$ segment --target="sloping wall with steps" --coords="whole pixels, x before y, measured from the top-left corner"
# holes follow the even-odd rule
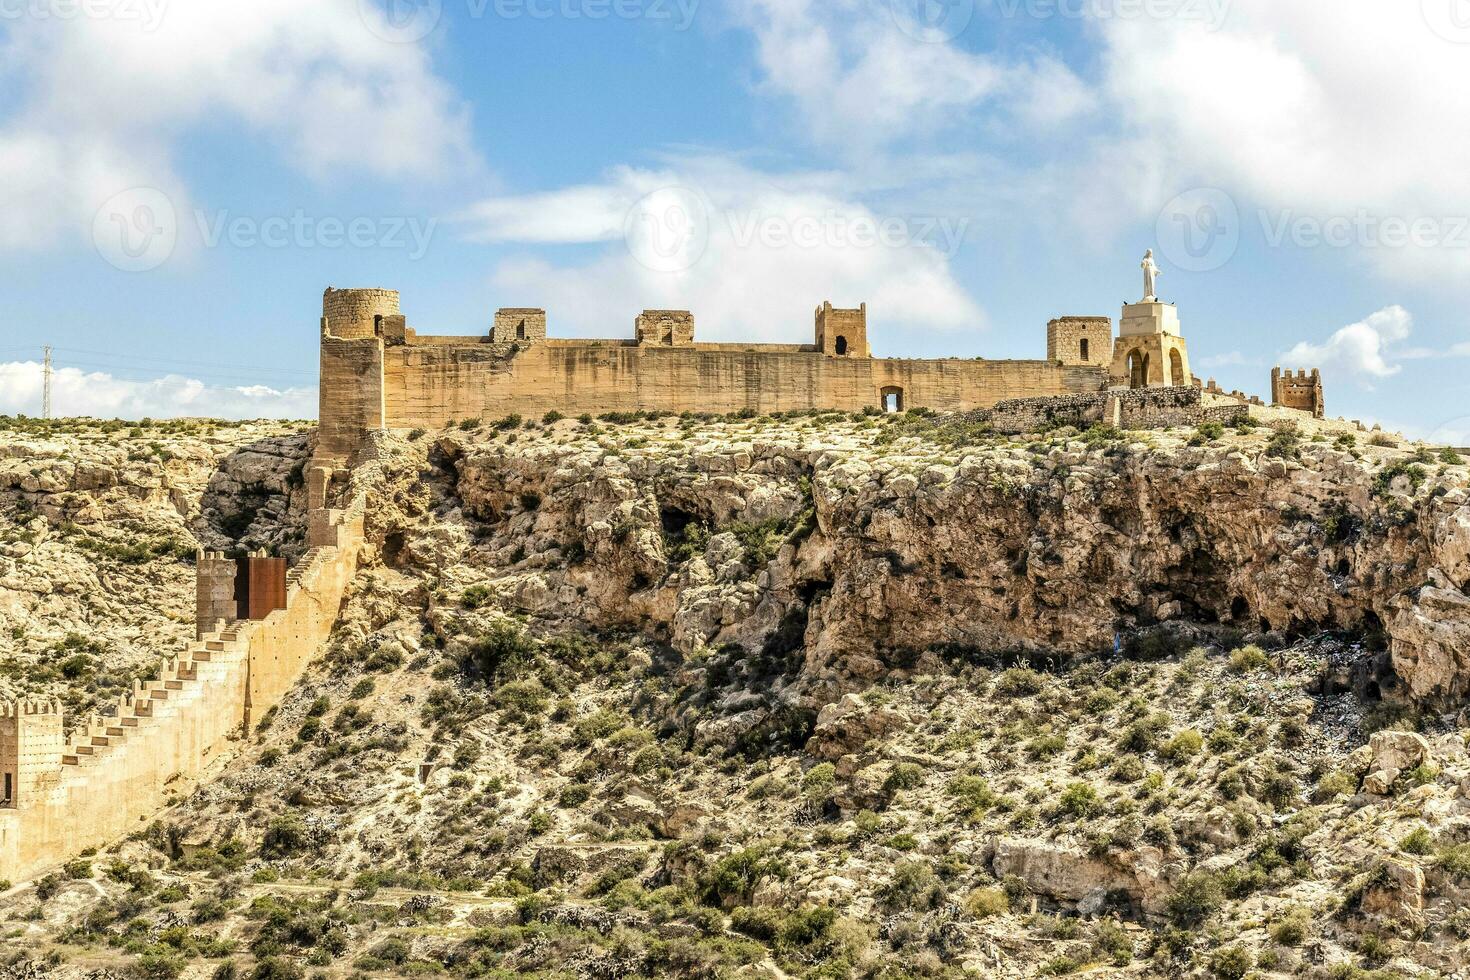
[[[364,501],[360,496],[349,510],[313,513],[311,550],[288,575],[287,607],[260,621],[238,623],[209,634],[166,663],[159,678],[120,698],[112,715],[92,718],[73,733],[73,744],[55,760],[55,768],[37,779],[34,791],[14,809],[0,809],[0,879],[21,880],[142,828],[173,794],[187,793],[208,767],[227,754],[244,731],[288,691],[328,637],[356,568],[362,542]]]

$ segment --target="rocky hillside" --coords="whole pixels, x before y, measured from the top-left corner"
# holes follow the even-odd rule
[[[88,420],[44,421],[0,418],[0,698],[59,697],[73,721],[100,700],[110,699],[156,668],[163,652],[179,647],[194,634],[194,559],[197,551],[271,547],[287,554],[300,553],[305,503],[300,476],[309,430],[302,425],[200,421],[131,424]]]
[[[1457,716],[1466,692],[1467,468],[1455,454],[1327,428],[1128,432],[1065,430],[1007,440],[961,420],[902,417],[511,419],[385,437],[363,471],[373,547],[329,650],[298,691],[246,738],[230,769],[137,837],[0,898],[0,924],[21,975],[726,977],[1332,976],[1455,976],[1470,960],[1470,764]],[[290,541],[294,506],[256,509],[252,533]],[[236,475],[219,481],[203,510],[223,514],[254,485]]]

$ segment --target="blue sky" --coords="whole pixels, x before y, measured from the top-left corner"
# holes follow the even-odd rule
[[[1458,102],[1470,78],[1470,0],[1356,0],[1330,7],[1245,0],[397,0],[255,0],[96,0],[84,15],[62,0],[0,2],[0,272],[7,313],[0,335],[0,413],[39,411],[39,345],[55,345],[60,413],[308,415],[314,410],[316,319],[325,285],[400,288],[409,321],[428,333],[484,330],[495,306],[546,306],[556,335],[626,336],[642,307],[691,307],[704,339],[805,340],[818,303],[869,304],[875,354],[1041,357],[1046,319],[1063,314],[1111,314],[1139,295],[1142,250],[1160,253],[1162,298],[1178,303],[1197,374],[1265,394],[1272,364],[1323,368],[1331,413],[1470,443],[1463,375],[1470,362],[1464,311],[1470,287],[1470,124]]]

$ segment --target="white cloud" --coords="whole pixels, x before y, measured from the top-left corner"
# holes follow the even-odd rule
[[[1470,266],[1470,238],[1461,222],[1470,212],[1470,183],[1463,177],[1470,154],[1470,116],[1463,111],[1463,94],[1470,85],[1470,50],[1431,31],[1418,2],[1336,4],[1327,15],[1318,6],[1266,0],[1232,0],[1229,16],[1217,30],[1196,19],[1107,19],[1097,25],[1105,44],[1103,79],[1123,125],[1116,139],[1144,145],[1175,185],[1156,204],[1189,186],[1222,186],[1277,218],[1286,215],[1404,221],[1428,219],[1436,223],[1432,243],[1395,247],[1368,239],[1350,253],[1397,277],[1461,276]]]
[[[1061,62],[1041,52],[1009,61],[970,52],[941,38],[920,40],[924,33],[911,24],[906,32],[895,20],[899,7],[882,0],[756,0],[739,6],[737,15],[756,37],[760,91],[793,100],[804,130],[818,143],[843,147],[849,151],[878,149],[916,133],[965,126],[970,111],[987,105],[1015,120],[1039,126],[1056,125],[1088,109],[1094,101],[1085,85]]]
[[[173,167],[175,146],[198,127],[215,127],[232,140],[258,135],[276,144],[285,161],[317,177],[356,171],[391,178],[441,176],[471,162],[467,107],[433,71],[427,50],[415,44],[391,43],[368,29],[356,0],[315,0],[307,5],[286,0],[172,0],[119,6],[156,9],[156,23],[112,17],[33,18],[14,23],[0,48],[0,81],[16,94],[0,128],[0,247],[34,247],[89,228],[96,210],[111,196],[134,186],[158,187],[183,207],[187,194]]]
[[[466,216],[470,237],[486,242],[599,244],[594,256],[578,264],[554,265],[540,257],[519,257],[502,263],[491,277],[508,304],[550,305],[553,330],[583,336],[628,336],[635,313],[646,308],[690,308],[696,315],[699,336],[705,340],[809,342],[811,311],[825,299],[845,307],[868,301],[874,324],[943,329],[984,326],[982,312],[954,279],[950,259],[970,227],[963,216],[914,214],[882,215],[843,194],[844,178],[830,174],[768,174],[720,158],[686,158],[657,171],[620,167],[602,182],[544,194],[497,198],[477,204]]]
[[[1403,370],[1396,361],[1405,359],[1404,354],[1394,350],[1395,346],[1406,340],[1412,332],[1414,318],[1403,307],[1394,305],[1375,312],[1363,320],[1339,329],[1322,344],[1300,343],[1282,355],[1283,363],[1294,366],[1336,369],[1355,377],[1373,379],[1390,377]]]
[[[206,385],[199,380],[173,374],[148,381],[119,379],[109,373],[62,367],[53,373],[53,413],[58,417],[84,417],[136,419],[190,416],[235,419],[272,418],[315,418],[319,404],[316,387],[279,390],[261,385],[232,387]],[[42,364],[33,361],[0,363],[0,414],[40,416],[43,393]]]

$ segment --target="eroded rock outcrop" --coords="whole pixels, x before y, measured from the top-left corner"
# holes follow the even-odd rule
[[[1462,590],[1467,569],[1465,468],[1455,465],[1431,471],[1390,448],[1358,449],[1319,441],[1269,453],[1267,436],[1233,437],[1217,445],[1185,445],[1182,438],[1154,435],[1149,444],[1060,437],[1041,443],[994,439],[952,450],[931,443],[936,427],[876,447],[862,426],[705,428],[696,440],[674,420],[643,426],[624,444],[570,420],[515,441],[456,434],[414,444],[390,440],[383,445],[402,479],[385,488],[377,524],[411,549],[477,554],[486,576],[448,587],[481,586],[528,613],[650,632],[686,653],[725,647],[801,649],[804,687],[816,708],[885,675],[913,670],[935,653],[1024,649],[1065,655],[1110,648],[1121,634],[1163,623],[1225,624],[1244,632],[1339,628],[1388,635],[1392,665],[1409,694],[1428,704],[1455,706],[1470,689],[1470,601]],[[470,540],[442,541],[417,478],[428,463],[438,466],[448,509],[476,523]]]

